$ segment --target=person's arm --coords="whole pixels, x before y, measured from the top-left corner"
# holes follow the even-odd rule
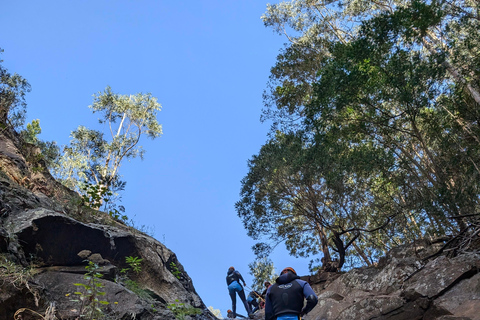
[[[303,292],[304,296],[307,301],[306,305],[301,312],[301,315],[304,315],[311,311],[316,305],[318,302],[318,298],[317,296],[311,287],[306,281],[303,287]]]
[[[246,286],[246,283],[243,278],[241,274],[237,271],[235,271],[238,277],[238,279],[242,281],[244,286]]]

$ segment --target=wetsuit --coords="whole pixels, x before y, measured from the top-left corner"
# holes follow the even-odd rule
[[[259,309],[259,305],[257,299],[260,295],[256,292],[255,291],[251,291],[247,298],[247,301],[249,305],[252,310],[252,313],[254,313]]]
[[[243,303],[248,314],[249,315],[252,313],[249,305],[246,300],[245,293],[242,286],[241,287],[240,280],[245,284],[245,282],[243,278],[239,272],[234,270],[229,269],[227,273],[226,280],[228,287],[229,294],[231,298],[232,302],[232,310],[234,315],[236,316],[236,294],[237,292]]]
[[[317,297],[310,285],[306,281],[300,280],[298,276],[293,273],[289,272],[278,277],[275,284],[269,287],[266,294],[265,309],[265,320],[282,319],[297,319],[301,316],[309,312],[314,308],[318,301]],[[304,299],[308,302],[304,308]]]

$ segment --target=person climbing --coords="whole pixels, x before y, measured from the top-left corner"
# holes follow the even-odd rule
[[[247,302],[252,311],[252,313],[255,313],[259,308],[259,304],[257,300],[260,296],[256,291],[251,291],[247,297]]]
[[[237,292],[243,303],[249,317],[253,317],[249,304],[247,303],[244,290],[240,283],[242,280],[243,286],[247,286],[241,274],[232,266],[228,269],[226,278],[229,294],[231,298],[232,302],[232,312],[235,318],[236,316],[236,294]]]
[[[269,281],[265,281],[264,284],[265,288],[261,295],[260,308],[263,309],[265,308],[265,301],[266,293],[268,289],[271,285],[271,283]]]
[[[265,288],[261,295],[264,300],[266,296],[266,293],[268,289],[271,285],[272,284],[268,281],[265,281],[264,284]]]
[[[293,268],[289,267],[283,269],[280,275],[276,280],[276,283],[269,287],[267,290],[265,302],[265,320],[290,320],[299,319],[312,310],[318,302],[318,298],[312,288],[306,281],[300,280]],[[304,308],[304,299],[306,299],[307,302]]]

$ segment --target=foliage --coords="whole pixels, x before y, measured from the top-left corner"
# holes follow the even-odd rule
[[[112,200],[114,193],[104,186],[87,183],[83,185],[79,188],[83,191],[82,197],[84,204],[96,210],[100,209],[103,205],[103,210],[107,212],[111,218],[117,220],[121,220],[125,222],[129,219],[127,216],[123,214],[125,210],[123,206],[116,205]]]
[[[107,87],[105,91],[95,94],[93,103],[90,107],[93,112],[101,115],[99,122],[107,126],[107,134],[81,126],[71,133],[72,139],[69,146],[63,147],[63,154],[59,161],[59,165],[54,172],[67,187],[80,191],[79,187],[83,184],[89,183],[93,185],[104,187],[113,192],[121,190],[125,187],[125,182],[121,181],[119,174],[120,167],[125,160],[139,157],[143,159],[144,151],[138,144],[142,135],[154,139],[160,136],[162,132],[162,127],[157,121],[156,116],[161,107],[156,98],[150,94],[120,95],[112,92],[111,88]],[[105,135],[109,135],[108,140]]]
[[[37,135],[41,134],[42,130],[40,126],[40,120],[35,118],[32,122],[27,124],[26,128],[19,133],[25,142],[35,145],[40,148],[41,154],[41,158],[45,163],[48,168],[53,168],[57,165],[56,162],[60,155],[60,151],[55,141],[44,141],[39,139]]]
[[[71,300],[80,303],[79,316],[90,320],[104,318],[104,313],[102,309],[104,306],[109,304],[109,302],[104,300],[100,300],[100,297],[105,296],[106,293],[100,290],[104,287],[100,280],[103,275],[98,272],[99,266],[91,261],[90,260],[85,268],[87,271],[83,278],[88,281],[86,284],[82,283],[75,283],[74,285],[82,289],[73,293],[79,298]]]
[[[31,90],[30,84],[22,77],[16,73],[12,74],[2,65],[3,60],[0,59],[0,129],[6,127],[7,125],[13,128],[18,128],[22,126],[25,120],[26,109],[25,94]],[[0,47],[0,55],[3,51]]]
[[[3,285],[8,284],[13,286],[18,289],[21,289],[26,286],[29,290],[29,282],[32,278],[35,272],[35,268],[31,267],[26,268],[16,263],[5,254],[0,254],[0,283],[3,287]]]
[[[350,266],[369,264],[393,246],[422,237],[432,238],[457,234],[464,230],[471,216],[478,215],[480,195],[480,164],[478,113],[480,80],[478,31],[480,26],[478,2],[466,1],[341,1],[316,2],[301,0],[269,5],[263,18],[266,25],[286,34],[290,42],[278,57],[265,97],[264,119],[273,120],[273,126],[268,141],[249,162],[249,172],[242,182],[241,198],[235,206],[250,236],[260,241],[255,248],[258,254],[267,254],[272,246],[284,241],[291,255],[307,256],[322,252],[324,268],[335,258],[340,267],[345,263]]]
[[[128,266],[127,268],[122,268],[120,271],[120,276],[115,280],[118,282],[122,282],[124,286],[128,289],[133,292],[142,299],[144,299],[148,301],[152,301],[152,297],[148,292],[140,287],[137,281],[131,279],[131,271],[138,275],[141,271],[141,264],[143,260],[142,258],[130,256],[125,257],[125,261]]]
[[[119,271],[123,274],[128,274],[130,270],[131,271],[135,272],[137,274],[141,272],[141,264],[143,260],[142,258],[137,257],[127,256],[126,258],[125,256],[125,261],[129,266],[129,268],[124,268]]]
[[[181,272],[178,268],[176,264],[172,261],[171,263],[170,261],[170,265],[169,263],[171,273],[178,279],[182,279],[181,278],[182,273]]]
[[[36,144],[38,141],[38,136],[41,132],[40,121],[39,119],[35,119],[31,121],[33,122],[27,124],[26,129],[21,132],[21,134],[23,138],[27,143]]]
[[[201,314],[202,310],[189,305],[185,305],[184,303],[180,303],[178,299],[176,299],[174,303],[167,304],[167,308],[173,312],[175,316],[176,319],[181,320],[185,320],[186,315],[192,315]]]
[[[267,281],[274,284],[277,277],[278,279],[278,275],[275,271],[274,264],[270,259],[265,257],[266,258],[260,258],[253,262],[248,265],[250,270],[249,272],[253,277],[252,291],[261,292],[265,289],[264,283]]]
[[[223,319],[223,317],[220,310],[219,309],[215,309],[211,306],[209,306],[208,309],[215,317],[219,319]]]

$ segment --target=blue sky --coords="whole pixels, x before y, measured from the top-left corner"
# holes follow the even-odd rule
[[[70,132],[80,125],[98,129],[97,118],[88,107],[92,102],[92,95],[110,86],[118,94],[152,93],[163,106],[157,118],[163,126],[164,135],[154,141],[145,139],[140,143],[146,149],[145,160],[136,159],[122,166],[121,173],[127,184],[122,203],[126,208],[126,213],[139,226],[146,226],[155,237],[175,253],[192,279],[197,292],[206,304],[220,310],[224,316],[231,305],[225,281],[228,266],[234,266],[243,274],[249,287],[253,279],[248,273],[248,266],[255,258],[251,250],[254,241],[248,237],[234,209],[235,202],[239,200],[240,182],[247,172],[247,160],[257,153],[265,141],[270,123],[260,123],[262,94],[268,80],[269,72],[285,39],[266,28],[260,18],[268,3],[257,0],[198,0],[192,1],[134,0],[73,0],[67,1],[3,0],[0,9],[0,47],[5,50],[1,57],[6,68],[21,75],[29,81],[33,89],[26,97],[28,108],[27,122],[39,118],[42,129],[41,139],[67,145]],[[308,274],[308,260],[288,257],[284,248],[278,248],[271,257],[278,270],[290,265],[302,274]]]

